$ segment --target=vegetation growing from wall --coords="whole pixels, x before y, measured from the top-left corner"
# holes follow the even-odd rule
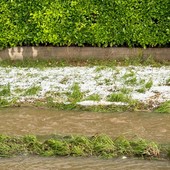
[[[2,48],[10,46],[37,45],[71,46],[70,45],[82,46],[86,45],[95,46],[101,46],[105,47],[112,46],[131,46],[129,47],[138,46],[146,47],[165,46],[169,46],[170,42],[170,0],[115,0],[103,0],[105,1],[97,0],[66,0],[30,0],[26,1],[22,0],[0,0],[0,47]]]

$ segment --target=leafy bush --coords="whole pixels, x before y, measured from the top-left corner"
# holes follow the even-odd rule
[[[23,45],[44,45],[67,46],[73,45],[82,46],[86,45],[97,46],[140,46],[144,47],[149,46],[169,46],[170,42],[170,0],[102,0],[60,0],[30,0],[26,1],[22,0],[0,0],[0,47]]]

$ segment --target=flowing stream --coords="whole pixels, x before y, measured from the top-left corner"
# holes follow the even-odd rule
[[[160,143],[170,143],[170,114],[165,114],[145,112],[140,112],[110,113],[79,112],[70,112],[58,111],[49,109],[39,108],[22,107],[18,108],[2,109],[0,111],[0,134],[15,135],[21,135],[32,134],[40,136],[46,137],[57,134],[65,135],[74,134],[79,134],[91,136],[92,135],[104,133],[112,137],[117,137],[120,135],[130,138],[137,136]],[[130,170],[132,169],[139,170],[143,169],[148,170],[170,170],[170,161],[152,161],[133,159],[112,159],[106,160],[98,158],[90,158],[72,157],[54,158],[56,157],[49,158],[28,156],[26,157],[6,158],[0,158],[0,170],[4,170],[8,169],[13,170],[19,170],[28,169],[32,170],[47,169],[63,169],[78,170],[82,169],[88,170],[92,169],[101,170],[121,169],[126,170]]]

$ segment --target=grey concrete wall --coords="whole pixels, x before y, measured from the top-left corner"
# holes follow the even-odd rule
[[[141,55],[145,57],[153,56],[156,60],[165,60],[170,61],[170,48],[149,48],[145,49],[141,48],[124,48],[120,47],[116,48],[117,47],[109,48],[89,47],[15,47],[13,48],[7,48],[3,50],[0,51],[0,60],[9,59],[14,60],[18,60],[16,59],[22,60],[27,58],[38,59],[48,59],[52,58],[61,59],[77,59],[75,58],[84,59],[92,58],[101,59],[123,59],[127,57],[135,57]]]

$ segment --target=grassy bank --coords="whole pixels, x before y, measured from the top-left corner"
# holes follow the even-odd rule
[[[157,60],[153,57],[152,56],[148,57],[147,58],[142,56],[128,57],[124,59],[109,60],[103,59],[96,59],[92,56],[91,58],[87,59],[44,59],[32,59],[16,60],[12,60],[8,59],[0,61],[0,66],[3,67],[30,67],[37,68],[56,67],[76,66],[95,66],[108,67],[123,66],[127,66],[131,65],[136,66],[151,66],[158,67],[168,65],[170,65],[170,61],[166,61],[162,60],[162,61]]]
[[[156,110],[156,112],[169,112],[169,102],[170,98],[169,93],[170,81],[169,62],[160,62],[156,61],[151,57],[146,59],[140,56],[134,58],[130,58],[120,61],[96,60],[92,59],[88,60],[28,60],[18,61],[4,60],[0,62],[1,71],[0,76],[2,81],[0,83],[0,107],[8,107],[29,105],[33,106],[55,108],[59,110],[98,111],[104,112],[125,111],[141,111],[145,110],[150,111]]]
[[[170,113],[170,101],[165,102],[160,104],[161,105],[155,108],[150,108],[150,106],[145,105],[145,104],[137,102],[138,103],[133,103],[130,105],[113,105],[115,104],[109,105],[101,105],[87,106],[77,105],[73,103],[69,104],[59,103],[55,103],[52,98],[48,98],[43,100],[38,100],[30,103],[26,102],[22,103],[17,102],[16,99],[14,99],[10,101],[8,101],[4,99],[0,99],[0,108],[15,107],[21,107],[30,106],[28,107],[52,108],[59,111],[65,110],[66,111],[78,111],[101,112],[131,112],[144,111],[168,114]]]
[[[156,144],[157,143],[147,141],[143,139],[137,138],[130,140],[123,137],[120,137],[113,139],[108,136],[104,135],[98,135],[89,137],[85,136],[61,136],[55,135],[55,137],[51,138],[45,140],[39,139],[35,136],[28,135],[26,136],[15,137],[0,135],[0,157],[11,157],[21,155],[28,155],[51,156],[85,156],[83,157],[95,156],[103,158],[114,158],[122,156],[131,157],[136,157],[148,159],[166,159],[170,158],[170,147]]]
[[[170,101],[165,101],[167,102],[162,103],[159,107],[155,109],[156,112],[163,113],[170,113]]]

